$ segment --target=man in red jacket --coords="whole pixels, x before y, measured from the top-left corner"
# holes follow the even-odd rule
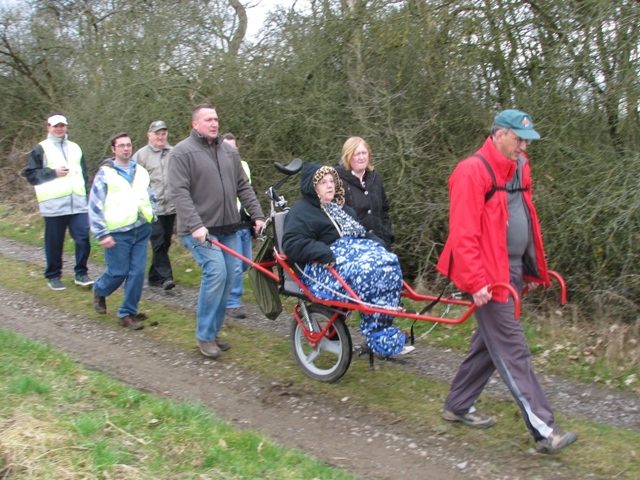
[[[550,285],[538,217],[532,201],[530,167],[525,151],[529,142],[540,138],[529,115],[517,110],[505,110],[495,117],[491,134],[476,154],[460,162],[449,179],[450,209],[449,235],[436,269],[448,277],[462,290],[471,294],[476,305],[477,328],[471,340],[469,352],[454,379],[442,413],[443,419],[477,428],[488,428],[494,425],[494,419],[481,414],[475,410],[474,404],[496,368],[520,407],[527,427],[534,438],[538,451],[546,453],[556,452],[576,441],[577,435],[562,430],[555,422],[553,412],[532,368],[531,355],[519,320],[515,319],[514,302],[505,289],[487,290],[490,285],[498,282],[509,283],[521,294],[525,281],[529,289]]]

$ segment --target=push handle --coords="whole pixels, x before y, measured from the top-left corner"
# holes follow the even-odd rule
[[[560,274],[554,271],[548,270],[548,276],[556,280],[560,287],[560,305],[565,305],[567,302],[567,293],[565,280],[563,278]],[[523,288],[523,295],[529,291],[528,285]]]

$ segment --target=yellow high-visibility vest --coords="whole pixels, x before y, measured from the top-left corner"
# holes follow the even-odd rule
[[[67,141],[67,146],[68,158],[65,158],[61,150],[51,141],[47,139],[39,143],[44,151],[47,163],[47,167],[54,169],[64,166],[69,167],[69,173],[65,176],[57,177],[50,181],[34,186],[38,202],[43,202],[49,200],[65,197],[74,194],[86,197],[86,191],[84,179],[81,166],[82,152],[79,146],[73,142]]]
[[[252,183],[251,175],[249,166],[247,162],[241,160],[241,164],[250,184]],[[237,198],[237,206],[239,213],[241,210],[241,203],[239,198]]]
[[[105,223],[108,230],[113,231],[134,224],[138,219],[138,213],[142,214],[150,224],[153,219],[153,212],[148,190],[150,179],[148,172],[141,165],[136,165],[135,175],[131,184],[111,166],[100,167],[104,174],[107,187],[107,193],[104,205],[104,211]]]

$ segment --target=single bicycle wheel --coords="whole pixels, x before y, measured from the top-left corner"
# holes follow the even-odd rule
[[[291,328],[290,339],[295,360],[305,374],[315,380],[326,382],[333,382],[341,378],[348,370],[352,357],[352,340],[345,322],[345,315],[340,315],[314,349],[305,336],[303,329],[294,317]],[[321,332],[331,319],[333,312],[319,305],[309,305],[307,309],[314,332]]]

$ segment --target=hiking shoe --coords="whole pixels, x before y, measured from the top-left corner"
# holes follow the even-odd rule
[[[60,277],[55,277],[57,278],[52,278],[48,280],[48,286],[53,290],[58,291],[65,290],[66,288],[64,284],[62,282]]]
[[[97,290],[93,290],[93,306],[95,311],[100,314],[106,314],[107,312],[106,298],[102,296],[99,295],[96,291]]]
[[[242,319],[246,318],[246,314],[244,312],[241,307],[236,307],[234,308],[229,308],[226,310],[226,314],[231,317],[235,318]]]
[[[215,341],[217,345],[221,351],[226,351],[230,349],[231,347],[230,343],[226,341],[216,338]]]
[[[74,278],[74,283],[79,286],[87,286],[91,285],[95,282],[94,281],[88,274],[83,274],[85,275],[76,275],[75,280]]]
[[[149,319],[148,315],[142,312],[141,312],[134,315],[133,318],[138,321],[145,321]]]
[[[571,432],[566,432],[556,425],[549,437],[536,441],[535,448],[540,453],[555,453],[577,441],[577,435]]]
[[[492,427],[496,422],[493,418],[483,415],[476,411],[464,414],[456,414],[443,408],[442,414],[442,418],[447,421],[454,422],[461,422],[466,425],[473,428],[484,429]]]
[[[213,358],[218,358],[221,354],[221,350],[218,346],[215,340],[207,342],[201,340],[196,337],[196,344],[200,350],[202,354],[208,357]]]
[[[132,330],[140,330],[144,328],[144,326],[140,321],[136,320],[130,316],[127,316],[120,318],[119,323],[122,326],[128,328]]]
[[[168,291],[174,288],[176,285],[172,278],[168,278],[170,279],[166,279],[162,284],[162,287],[164,291]]]

